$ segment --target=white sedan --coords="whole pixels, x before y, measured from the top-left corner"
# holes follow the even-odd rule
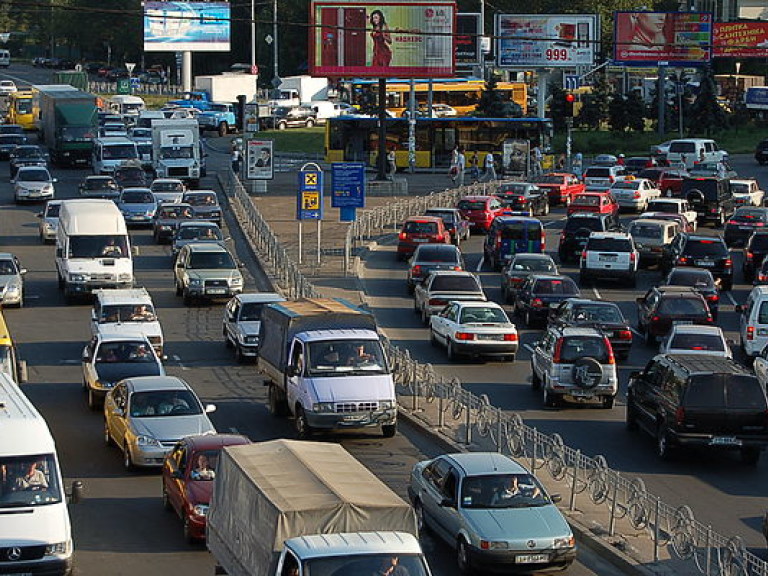
[[[661,197],[661,191],[652,181],[644,178],[639,178],[628,177],[617,181],[610,187],[610,192],[614,197],[621,208],[634,210],[640,212],[645,211],[651,201]]]
[[[501,356],[513,361],[517,352],[519,340],[516,328],[500,305],[492,302],[466,301],[452,301],[441,312],[430,317],[430,337],[432,344],[445,346],[449,360],[455,360],[460,355],[487,356]]]
[[[762,207],[765,194],[756,179],[731,179],[730,186],[733,197],[734,204],[741,206],[753,206]]]
[[[708,355],[732,358],[732,352],[721,328],[716,326],[706,326],[687,324],[675,324],[669,334],[661,343],[659,353],[664,354]]]
[[[0,94],[6,94],[4,95],[11,94],[17,92],[17,87],[13,80],[0,80]]]

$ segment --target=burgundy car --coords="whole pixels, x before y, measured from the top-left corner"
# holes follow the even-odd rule
[[[223,447],[227,446],[249,444],[250,440],[244,436],[229,434],[189,435],[178,442],[165,458],[162,471],[162,498],[164,507],[177,513],[183,521],[184,536],[187,541],[192,542],[205,539],[207,513],[212,493],[218,460]]]

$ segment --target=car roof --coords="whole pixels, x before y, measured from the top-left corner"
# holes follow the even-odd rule
[[[717,326],[713,326],[689,324],[674,324],[672,327],[672,332],[680,334],[699,334],[710,335],[715,334],[721,336],[723,335],[722,329]]]
[[[441,217],[421,215],[423,216],[412,216],[405,219],[404,223],[414,222],[435,223],[442,222]]]
[[[559,326],[552,329],[560,332],[562,336],[587,336],[604,338],[604,334],[599,329],[587,326]]]
[[[502,214],[494,219],[494,223],[498,222],[502,224],[511,224],[517,222],[523,223],[537,224],[541,225],[542,224],[540,220],[536,218],[528,216],[516,215],[506,215]]]
[[[497,198],[493,195],[467,195],[459,200],[481,201],[489,200]]]
[[[575,212],[566,218],[568,219],[574,218],[581,219],[587,218],[596,219],[603,219],[608,217],[609,215],[604,213],[584,212]]]
[[[654,288],[663,296],[695,296],[700,297],[700,295],[693,287],[672,285],[661,285]]]
[[[680,198],[659,197],[651,200],[651,202],[656,203],[681,204],[688,200]]]
[[[712,275],[710,270],[704,268],[687,266],[676,266],[671,269],[670,273],[677,272],[691,274],[707,275],[711,276]]]
[[[637,223],[644,224],[651,224],[661,226],[675,226],[675,222],[663,219],[649,218],[641,217],[643,218],[637,218],[631,221],[629,225],[630,227]]]
[[[192,390],[190,386],[183,380],[174,376],[143,376],[141,377],[135,377],[124,379],[133,392],[141,391],[185,389]]]
[[[740,178],[736,179],[731,179],[730,182],[733,183],[742,184],[746,184],[754,182],[757,183],[757,179],[755,178]]]
[[[451,244],[439,243],[426,243],[424,244],[419,244],[416,248],[416,252],[421,252],[422,250],[454,252],[455,253],[460,253],[460,249],[456,246]]]
[[[254,302],[259,303],[268,303],[285,301],[285,298],[279,294],[267,292],[257,292],[255,293],[242,293],[235,296],[234,298],[244,303],[250,303]]]
[[[431,276],[465,276],[472,277],[477,279],[476,275],[472,272],[463,270],[459,271],[451,270],[432,270],[430,273]]]
[[[93,291],[94,296],[104,305],[115,304],[152,304],[152,300],[148,292],[144,287],[138,288],[116,289],[98,289]]]
[[[190,251],[199,252],[229,252],[226,248],[217,243],[207,242],[192,242],[194,243],[187,244],[184,248]]]
[[[450,302],[456,304],[462,308],[487,308],[492,307],[497,308],[503,310],[503,307],[497,303],[492,301],[460,301],[456,300]]]
[[[462,471],[467,476],[494,474],[507,474],[512,473],[517,474],[528,473],[528,470],[516,461],[506,455],[495,452],[470,452],[466,453],[461,453],[447,454],[442,456]]]
[[[236,434],[231,434],[218,433],[214,434],[199,434],[187,436],[182,439],[193,451],[198,450],[209,450],[226,446],[247,444],[251,443],[250,439],[245,436]]]
[[[207,227],[219,229],[219,226],[215,222],[211,222],[199,220],[193,220],[182,220],[179,224],[180,227],[187,227],[194,226]]]
[[[1,252],[0,255],[0,259],[6,260],[7,259],[14,259],[14,255],[12,253],[6,252]]]
[[[717,241],[724,244],[724,240],[719,236],[707,236],[702,234],[688,233],[682,233],[683,238],[687,240],[702,241],[707,241],[713,243]]]
[[[549,261],[553,259],[549,254],[543,253],[518,253],[513,256],[513,260],[519,259],[540,260],[545,260]]]
[[[575,306],[584,305],[593,305],[612,306],[616,307],[618,305],[614,302],[603,300],[598,300],[586,298],[574,298],[576,297],[566,299],[565,302],[569,302]]]
[[[532,274],[529,278],[533,280],[562,280],[566,279],[573,280],[569,276],[565,275],[557,274]]]
[[[458,209],[454,207],[431,207],[426,210],[427,213],[432,212],[458,212]]]
[[[110,329],[106,327],[98,332],[98,339],[100,343],[111,342],[138,342],[149,345],[150,344],[146,336],[145,336],[140,332],[134,332],[121,326]]]

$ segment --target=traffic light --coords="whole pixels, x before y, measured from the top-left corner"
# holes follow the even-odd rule
[[[564,116],[568,118],[574,118],[574,109],[575,95],[571,93],[566,93],[564,99]]]

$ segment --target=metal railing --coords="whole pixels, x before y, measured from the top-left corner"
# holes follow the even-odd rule
[[[610,468],[602,455],[591,457],[565,445],[560,435],[543,433],[525,424],[519,413],[507,413],[491,405],[487,395],[478,396],[465,389],[456,377],[448,378],[438,374],[432,365],[420,363],[412,358],[409,351],[398,347],[383,336],[384,346],[391,363],[400,406],[414,413],[433,412],[435,421],[427,424],[444,432],[455,430],[454,440],[465,445],[487,442],[496,450],[525,462],[536,475],[546,470],[553,480],[565,482],[568,487],[567,507],[574,511],[578,498],[585,498],[608,511],[608,536],[615,535],[619,522],[622,528],[648,533],[653,543],[653,557],[646,560],[658,562],[662,549],[670,550],[670,555],[689,563],[706,576],[768,576],[768,563],[746,549],[740,537],[728,537],[697,521],[689,506],[673,507],[647,491],[642,479],[626,477]],[[265,267],[276,279],[285,295],[294,298],[320,295],[291,259],[234,174],[230,171],[227,179],[227,192],[234,212],[246,236]],[[347,262],[360,243],[393,229],[406,217],[421,214],[427,207],[454,206],[457,200],[466,195],[494,191],[493,184],[478,184],[458,189],[452,189],[418,198],[412,198],[363,213],[351,227],[347,239]]]

